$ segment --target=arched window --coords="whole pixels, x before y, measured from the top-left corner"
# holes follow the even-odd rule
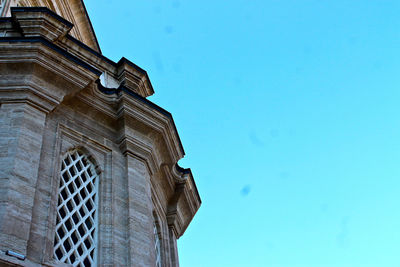
[[[161,267],[161,244],[158,232],[157,224],[154,222],[153,228],[154,228],[155,251],[156,255],[156,267]]]
[[[81,267],[95,266],[96,262],[96,243],[97,235],[96,231],[97,223],[97,186],[99,178],[94,168],[94,164],[79,150],[74,150],[67,153],[61,164],[61,169],[58,201],[54,253],[54,257],[59,261]]]

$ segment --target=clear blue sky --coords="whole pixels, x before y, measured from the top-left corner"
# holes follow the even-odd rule
[[[184,236],[178,241],[181,267],[263,267],[400,267],[400,1],[372,0],[277,0],[185,1],[181,0],[125,1],[85,0],[86,5],[104,55],[116,61],[124,56],[147,70],[155,90],[150,100],[170,111],[173,115],[187,155],[179,164],[184,167],[191,167],[203,202],[202,206]]]

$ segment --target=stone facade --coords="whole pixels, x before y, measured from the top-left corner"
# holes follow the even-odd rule
[[[72,264],[59,262],[54,255],[55,236],[60,189],[62,161],[69,151],[78,150],[93,162],[95,171],[99,178],[97,190],[96,253],[95,266],[156,266],[157,252],[155,245],[154,225],[160,245],[161,266],[179,266],[176,241],[185,231],[200,206],[201,201],[190,169],[182,169],[176,164],[185,154],[170,113],[146,99],[154,91],[146,72],[125,58],[116,63],[102,56],[82,2],[72,1],[36,1],[47,7],[31,7],[35,1],[20,1],[22,6],[11,8],[8,12],[9,16],[0,18],[0,266],[77,266],[78,262]],[[61,7],[71,9],[69,13],[79,24],[79,30],[73,31],[74,25],[65,19]]]

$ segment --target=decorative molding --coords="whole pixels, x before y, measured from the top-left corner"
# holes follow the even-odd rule
[[[29,8],[19,7],[12,7],[11,12],[13,20],[18,26],[22,32],[25,37],[37,37],[41,36],[52,42],[65,36],[72,29],[73,25],[69,22],[48,9],[44,7]]]
[[[51,1],[45,0],[19,0],[19,6],[28,8],[37,7],[46,7],[52,11],[65,18],[74,26],[71,30],[71,35],[83,42],[90,47],[100,53],[101,52],[95,33],[88,15],[84,4],[82,0],[55,0]]]
[[[34,37],[32,38],[0,38],[0,68],[7,70],[1,72],[0,87],[0,95],[1,101],[5,102],[27,100],[36,104],[48,112],[52,110],[66,98],[71,97],[97,79],[99,74],[96,70],[82,61],[81,68],[76,66],[81,62],[77,58],[57,48],[47,40],[41,37]],[[58,86],[61,82],[63,86]]]
[[[139,99],[140,96],[132,92],[130,95],[122,94],[120,98],[120,106],[117,112],[117,116],[121,118],[126,116],[138,121],[149,127],[162,135],[169,153],[168,154],[171,158],[170,162],[176,162],[183,157],[184,153],[178,134],[175,127],[172,127],[173,123],[172,116],[160,112],[151,105],[147,105],[147,101],[151,103],[151,102],[143,98]],[[129,97],[135,94],[136,98]],[[146,100],[145,105],[143,103],[142,99]]]
[[[16,85],[8,86],[3,89],[0,82],[0,103],[26,103],[31,106],[45,113],[48,113],[53,110],[55,106],[59,103],[50,97],[42,94],[35,90],[35,86],[30,86],[22,85],[20,86]]]
[[[168,202],[167,214],[166,214],[168,225],[173,228],[177,237],[181,236],[181,232],[182,224],[180,218],[179,220],[178,203],[186,186],[187,177],[185,173],[181,172],[181,171],[177,166],[177,164],[170,166],[164,166],[166,173],[171,177],[175,184],[174,188],[174,193],[170,198]]]
[[[169,181],[174,182],[174,193],[170,198],[168,202],[167,217],[168,225],[172,227],[177,237],[180,237],[184,233],[190,222],[199,208],[201,204],[201,200],[196,187],[195,186],[192,174],[190,169],[181,168],[177,163],[171,166],[163,165],[163,169]],[[184,219],[182,216],[182,212],[180,209],[180,203],[185,204],[189,209],[188,213],[192,215],[190,216],[192,217]]]
[[[155,93],[154,91],[149,78],[146,71],[142,69],[135,64],[123,57],[117,64],[117,78],[120,82],[122,84],[131,90],[143,97],[147,97]]]
[[[149,171],[150,175],[152,175],[156,172],[157,166],[157,161],[154,157],[154,153],[152,147],[151,147],[147,145],[135,138],[134,137],[125,135],[125,136],[121,137],[120,141],[118,141],[121,152],[126,155],[127,154],[131,155],[140,159],[144,161]]]

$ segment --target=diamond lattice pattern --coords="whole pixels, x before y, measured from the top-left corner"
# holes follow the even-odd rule
[[[5,5],[5,0],[0,0],[0,17],[3,11],[3,9]]]
[[[84,154],[77,150],[67,154],[62,163],[58,202],[54,254],[55,258],[62,262],[83,267],[95,265],[96,230],[97,218],[96,212],[97,202],[96,185],[98,178],[93,165]]]

